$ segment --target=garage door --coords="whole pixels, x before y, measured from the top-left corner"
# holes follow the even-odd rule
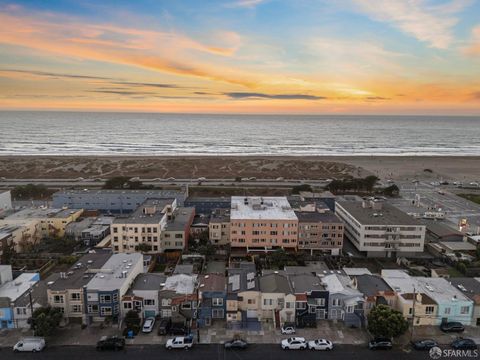
[[[256,319],[258,318],[258,314],[257,310],[247,310],[247,318],[256,318]]]
[[[153,310],[145,310],[144,315],[145,318],[151,317],[155,317],[155,311]]]

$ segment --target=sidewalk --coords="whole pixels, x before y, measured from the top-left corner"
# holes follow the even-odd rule
[[[413,333],[413,340],[428,339],[433,339],[442,345],[448,345],[452,342],[459,337],[468,338],[472,339],[478,344],[480,344],[480,327],[465,327],[465,331],[462,333],[445,333],[441,331],[439,326],[415,326]],[[403,335],[394,341],[395,343],[404,344],[409,344],[411,337],[411,328]]]

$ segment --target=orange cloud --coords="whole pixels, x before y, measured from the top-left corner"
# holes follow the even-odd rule
[[[3,13],[0,17],[0,43],[15,45],[76,58],[96,60],[137,66],[180,75],[191,76],[249,86],[253,86],[254,80],[248,81],[248,76],[237,70],[218,65],[213,66],[201,61],[200,56],[196,55],[193,51],[218,56],[232,56],[239,45],[239,37],[230,32],[225,35],[227,39],[236,39],[231,47],[226,47],[204,44],[181,34],[119,27],[111,25],[85,24],[72,21],[67,23],[23,15],[11,15]]]

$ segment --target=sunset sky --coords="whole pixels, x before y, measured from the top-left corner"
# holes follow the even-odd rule
[[[415,0],[226,0],[222,1],[130,0],[57,0],[5,2],[0,0],[0,109],[30,109],[226,113],[373,114],[439,114],[480,115],[480,0],[441,1]]]

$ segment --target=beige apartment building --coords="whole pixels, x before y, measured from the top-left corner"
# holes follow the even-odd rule
[[[230,240],[230,209],[215,209],[210,219],[209,226],[209,236],[210,242],[214,245],[220,246],[229,244]]]
[[[231,201],[230,226],[230,239],[231,247],[244,249],[248,252],[261,251],[266,252],[281,248],[286,249],[297,249],[298,227],[298,219],[290,205],[286,197],[250,197],[232,196]]]
[[[157,253],[162,251],[161,245],[162,233],[166,227],[168,221],[177,207],[176,199],[148,199],[133,212],[129,215],[121,217],[117,217],[111,225],[112,249],[114,253],[131,253],[140,251],[147,253]]]
[[[298,249],[310,252],[323,252],[332,255],[340,255],[343,246],[344,228],[344,224],[336,215],[329,211],[324,212],[312,211],[296,211],[295,213],[299,221],[298,230]]]

